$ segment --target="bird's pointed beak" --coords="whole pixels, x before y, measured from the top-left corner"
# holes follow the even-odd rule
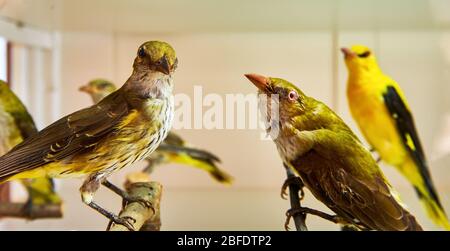
[[[352,50],[348,49],[350,48],[342,47],[341,50],[344,55],[345,58],[352,58],[356,56],[356,52],[355,54]]]
[[[87,85],[83,86],[82,85],[79,89],[79,91],[87,93],[89,93],[89,94],[93,92],[93,90],[91,86]]]
[[[269,84],[270,82],[268,78],[261,75],[255,74],[245,74],[245,77],[251,81],[258,89],[264,92],[267,92],[269,87]]]
[[[159,66],[160,71],[167,75],[169,75],[171,71],[171,67],[165,55],[162,59],[162,61],[160,67]]]

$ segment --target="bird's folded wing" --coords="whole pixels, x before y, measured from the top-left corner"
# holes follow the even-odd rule
[[[5,155],[0,158],[0,181],[18,173],[34,169],[44,165],[50,162],[57,161],[78,153],[81,153],[95,146],[106,135],[114,131],[117,126],[128,113],[130,108],[125,99],[120,92],[115,92],[98,104],[71,114],[57,121],[22,143],[18,145]]]
[[[398,90],[393,85],[388,85],[383,97],[388,111],[395,122],[397,130],[401,137],[405,148],[406,148],[410,156],[414,161],[421,175],[424,180],[424,184],[432,197],[442,208],[437,193],[432,182],[431,176],[428,168],[424,152],[417,132],[415,126],[413,118],[411,113]]]
[[[310,185],[313,192],[322,199],[324,203],[341,216],[348,217],[350,220],[357,219],[369,228],[377,230],[411,230],[420,229],[413,216],[411,215],[399,204],[391,193],[388,185],[384,182],[383,178],[377,175],[363,179],[358,175],[348,173],[343,166],[339,167],[337,161],[328,161],[321,158],[321,162],[326,165],[321,168],[326,168],[330,171],[322,173],[312,171],[307,173],[303,173],[302,177],[306,183]]]

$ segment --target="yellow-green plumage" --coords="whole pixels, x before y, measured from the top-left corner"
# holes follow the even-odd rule
[[[349,72],[347,90],[347,95],[351,113],[367,141],[379,154],[382,160],[394,167],[413,185],[430,218],[439,226],[450,229],[450,225],[433,183],[426,159],[420,141],[409,106],[404,95],[397,82],[392,79],[381,71],[371,50],[365,46],[357,45],[348,49],[344,48],[345,60]]]
[[[0,182],[15,179],[43,177],[67,177],[88,176],[80,189],[83,202],[116,223],[124,225],[128,228],[133,229],[129,222],[102,208],[93,201],[93,196],[102,183],[107,186],[127,200],[132,200],[124,193],[110,187],[106,179],[114,172],[146,157],[153,152],[166,136],[171,127],[174,107],[172,94],[173,86],[173,75],[177,66],[177,60],[173,49],[168,43],[157,41],[149,41],[140,46],[134,61],[132,74],[122,87],[108,96],[99,103],[90,107],[77,111],[60,119],[24,141],[0,158]]]
[[[224,171],[217,167],[217,165],[220,161],[218,157],[208,151],[194,148],[187,145],[185,141],[178,135],[171,131],[167,137],[155,151],[146,159],[149,163],[149,168],[147,169],[153,168],[158,165],[176,163],[194,167],[205,171],[211,175],[215,180],[221,183],[228,184],[232,183],[232,177]],[[80,87],[80,91],[88,93],[91,97],[94,103],[98,103],[99,102],[108,95],[116,90],[115,85],[110,81],[103,79],[96,79],[89,82],[87,85]]]
[[[6,83],[0,80],[0,155],[3,155],[25,139],[37,133],[37,129],[31,116],[23,104],[19,99],[9,88]],[[29,196],[27,205],[31,206],[36,205],[49,204],[57,204],[61,203],[61,198],[55,193],[53,182],[50,178],[36,178],[38,179],[23,180],[22,183],[25,187]]]
[[[268,78],[254,74],[247,74],[247,78],[257,86],[260,93],[267,95],[278,95],[278,101],[274,103],[267,103],[262,105],[278,106],[279,117],[270,117],[270,109],[267,110],[266,122],[271,136],[285,165],[290,168],[298,174],[307,188],[311,191],[314,196],[346,221],[352,223],[356,222],[368,229],[377,230],[418,230],[422,229],[413,216],[399,203],[398,199],[369,151],[365,149],[359,140],[345,123],[329,108],[321,102],[305,95],[300,89],[285,80],[277,78]]]

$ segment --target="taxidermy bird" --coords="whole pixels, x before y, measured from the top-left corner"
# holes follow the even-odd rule
[[[17,179],[45,177],[65,178],[70,177],[87,177],[80,189],[82,201],[117,224],[122,224],[132,231],[133,229],[129,218],[121,218],[98,205],[94,200],[94,194],[102,184],[118,194],[127,202],[141,202],[150,207],[148,202],[132,196],[108,182],[107,178],[114,172],[130,165],[150,155],[166,137],[171,127],[174,113],[174,107],[172,91],[173,87],[173,75],[177,66],[177,58],[174,50],[168,43],[157,41],[149,41],[140,46],[134,61],[132,74],[122,87],[105,98],[97,104],[75,112],[60,119],[24,141],[0,158],[0,182]]]
[[[369,151],[364,148],[362,144],[347,125],[329,108],[325,104],[306,95],[297,87],[283,79],[266,77],[254,74],[245,75],[259,90],[259,94],[272,95],[278,95],[278,99],[268,103],[260,102],[260,109],[265,117],[269,134],[276,145],[284,165],[291,169],[299,175],[302,181],[315,197],[336,213],[339,224],[353,224],[363,229],[378,230],[422,230],[416,219],[397,200],[391,187]],[[299,208],[297,212],[289,211],[291,215],[298,212],[309,213],[313,210],[306,208]],[[273,106],[278,107],[279,116],[273,116]]]
[[[191,166],[205,171],[211,175],[218,182],[227,184],[231,184],[232,180],[232,177],[217,167],[217,164],[221,162],[218,157],[208,151],[190,147],[181,137],[172,131],[170,131],[167,137],[155,151],[146,159],[149,163],[147,171],[151,171],[155,166],[164,164],[175,163]],[[112,82],[102,79],[94,79],[84,86],[80,87],[80,91],[88,93],[91,97],[94,103],[98,103],[105,97],[116,90],[115,86]]]
[[[427,161],[417,132],[412,113],[404,95],[398,83],[382,72],[378,65],[374,54],[368,47],[357,45],[350,48],[342,48],[348,72],[347,96],[351,113],[368,143],[379,155],[382,160],[395,168],[412,184],[429,216],[436,224],[450,231],[450,225],[432,180]]]
[[[3,155],[25,139],[36,134],[37,130],[33,120],[31,116],[24,105],[8,86],[6,83],[0,80],[0,155]],[[55,191],[53,180],[50,178],[38,178],[34,179],[25,179],[21,181],[28,193],[28,198],[25,209],[25,215],[29,218],[33,218],[32,209],[34,206],[38,206],[46,204],[60,204],[62,200]]]

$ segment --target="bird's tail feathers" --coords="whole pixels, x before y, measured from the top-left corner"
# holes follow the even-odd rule
[[[408,160],[401,166],[400,170],[405,177],[407,177],[410,182],[413,186],[423,206],[426,211],[429,218],[437,225],[446,229],[446,230],[450,230],[450,224],[446,215],[445,211],[440,202],[438,194],[436,190],[429,174],[424,174],[422,170],[427,170],[429,169],[425,166],[418,167],[416,163],[411,160]]]
[[[414,187],[418,195],[420,200],[426,211],[428,215],[435,224],[445,229],[446,230],[450,230],[450,224],[448,220],[447,216],[443,208],[427,193],[415,186],[416,187]]]
[[[215,163],[207,159],[193,157],[188,154],[180,154],[177,158],[179,163],[192,166],[203,170],[207,172],[218,182],[224,184],[231,184],[233,179],[230,175],[218,168]]]
[[[171,155],[170,159],[175,162],[186,165],[189,165],[203,170],[209,173],[214,179],[220,183],[225,184],[231,184],[233,180],[232,176],[231,176],[224,171],[217,167],[216,163],[221,163],[218,157],[207,151],[188,147],[184,147],[176,146],[178,147],[168,146],[169,147],[162,149],[168,152],[173,152],[178,153]]]
[[[211,170],[210,174],[214,179],[223,184],[231,184],[233,180],[233,177],[216,167]]]

